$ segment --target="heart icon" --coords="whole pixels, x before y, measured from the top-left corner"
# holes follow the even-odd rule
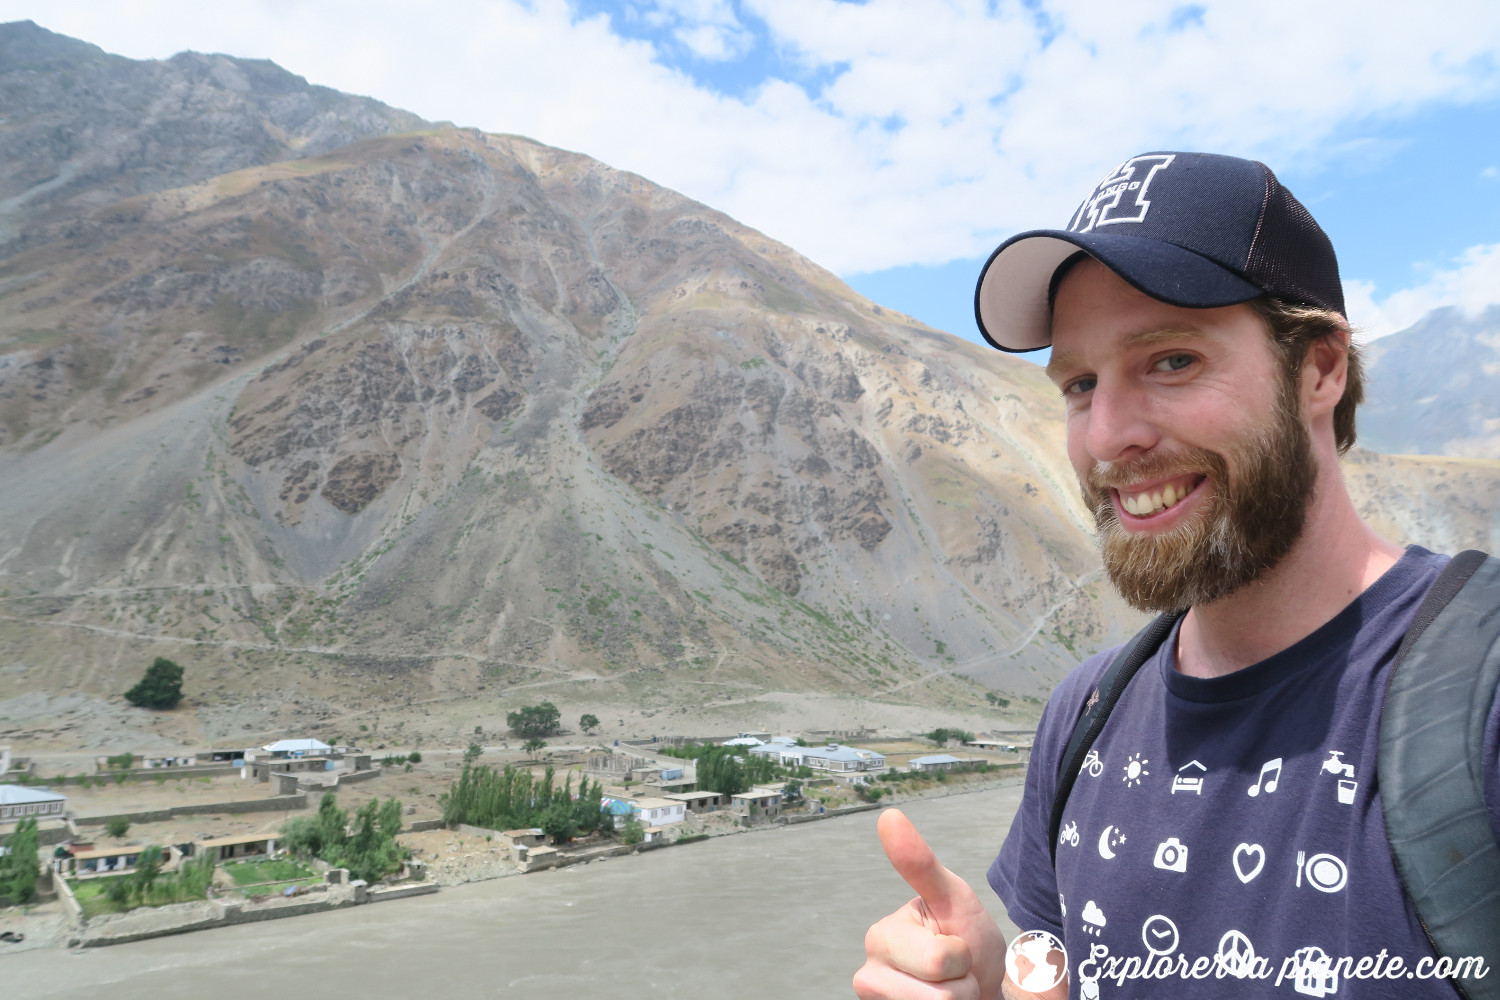
[[[1232,860],[1235,871],[1242,883],[1248,883],[1260,874],[1265,864],[1265,851],[1259,844],[1240,843],[1235,849]],[[1248,862],[1253,855],[1254,863],[1253,867],[1248,867]]]

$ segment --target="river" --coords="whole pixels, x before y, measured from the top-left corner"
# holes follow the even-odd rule
[[[864,929],[912,895],[884,859],[875,834],[875,811],[793,827],[733,836],[554,871],[448,888],[435,895],[96,949],[31,951],[0,960],[0,997],[128,1000],[290,1000],[301,997],[413,1000],[433,995],[561,1000],[608,997],[697,1000],[716,995],[779,999],[853,997],[849,979],[861,960]],[[975,884],[997,918],[1004,915],[983,878],[1019,803],[1019,784],[986,791],[914,802],[903,807],[947,866]]]

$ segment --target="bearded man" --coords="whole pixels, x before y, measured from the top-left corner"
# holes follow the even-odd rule
[[[1039,723],[1022,804],[988,877],[1023,936],[1010,950],[973,889],[941,866],[909,822],[891,809],[878,826],[887,856],[919,895],[870,929],[854,990],[863,999],[1176,996],[1453,997],[1500,963],[1500,941],[1463,975],[1442,972],[1391,852],[1376,772],[1381,714],[1397,651],[1449,557],[1383,540],[1359,517],[1344,487],[1338,459],[1355,441],[1354,412],[1362,396],[1360,361],[1347,324],[1334,249],[1313,218],[1261,163],[1208,154],[1161,152],[1130,158],[1093,190],[1065,230],[1026,232],[1004,243],[987,262],[975,298],[980,329],[992,346],[1012,352],[1052,347],[1047,372],[1064,399],[1069,456],[1097,523],[1103,561],[1113,583],[1136,608],[1166,614],[1137,671],[1113,687],[1114,649],[1087,660],[1057,687]],[[1500,840],[1500,710],[1486,703],[1483,751],[1471,767],[1483,787],[1489,834]],[[1102,693],[1107,705],[1082,768],[1067,772],[1079,720],[1098,712]],[[1039,965],[1039,942],[1051,942],[1066,954]]]

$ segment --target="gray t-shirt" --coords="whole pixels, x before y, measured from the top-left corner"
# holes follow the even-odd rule
[[[1065,942],[1074,997],[1387,997],[1452,999],[1457,993],[1433,965],[1434,952],[1401,885],[1389,848],[1376,776],[1379,721],[1392,660],[1421,600],[1448,559],[1412,546],[1397,564],[1332,620],[1287,650],[1229,675],[1209,680],[1175,671],[1175,631],[1140,669],[1111,713],[1067,802],[1054,870],[1047,841],[1060,755],[1078,716],[1116,650],[1088,659],[1057,687],[1041,719],[1020,811],[988,876],[1020,930],[1048,930]],[[1485,754],[1487,804],[1500,837],[1500,711],[1490,715]],[[1499,954],[1480,956],[1494,976]]]

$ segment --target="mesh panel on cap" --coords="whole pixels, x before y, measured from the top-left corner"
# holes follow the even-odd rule
[[[1269,294],[1295,302],[1316,306],[1345,314],[1345,309],[1336,256],[1330,240],[1303,205],[1282,186],[1269,169],[1264,167],[1267,178],[1267,197],[1262,220],[1252,245],[1246,267],[1246,277]]]

